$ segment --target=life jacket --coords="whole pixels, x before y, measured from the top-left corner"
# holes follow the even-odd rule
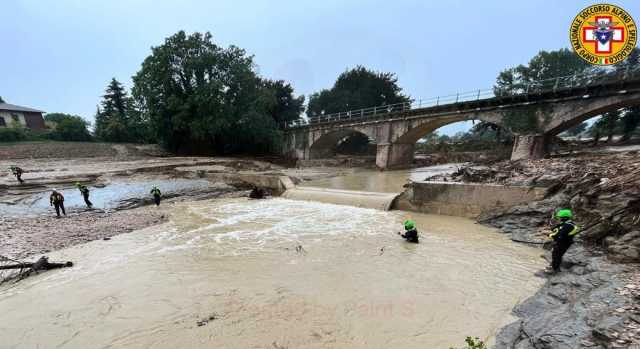
[[[53,203],[59,203],[64,202],[64,196],[60,193],[52,193],[50,197],[50,201]]]
[[[570,219],[559,224],[552,229],[552,233],[548,236],[555,240],[572,240],[574,236],[576,236],[580,231],[580,227]]]

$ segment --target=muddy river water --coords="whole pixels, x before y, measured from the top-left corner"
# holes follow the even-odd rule
[[[346,175],[316,179],[302,183],[301,186],[309,186],[326,188],[341,189],[376,192],[399,193],[403,190],[403,186],[409,179],[413,181],[422,181],[431,176],[454,172],[464,164],[446,164],[417,168],[409,170],[385,171],[378,171],[367,169],[354,168],[347,171]]]
[[[72,268],[50,272],[1,288],[0,293],[0,348],[410,348],[445,348],[462,345],[464,337],[469,335],[489,339],[499,327],[511,321],[510,311],[516,303],[533,294],[543,281],[532,274],[542,266],[539,250],[513,243],[506,236],[462,218],[370,209],[331,204],[284,199],[252,200],[242,198],[174,203],[169,223],[102,241],[96,241],[48,254],[52,260],[72,260],[77,264]],[[406,244],[396,234],[403,220],[410,217],[416,221],[421,233],[421,244]]]

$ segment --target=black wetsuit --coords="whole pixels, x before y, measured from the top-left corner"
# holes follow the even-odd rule
[[[56,211],[57,217],[60,217],[60,209],[65,216],[66,214],[64,206],[64,197],[61,193],[55,192],[50,195],[50,204],[54,206]]]
[[[160,205],[161,197],[161,192],[159,189],[155,188],[151,190],[151,194],[153,195],[154,199],[154,203],[158,206]]]
[[[250,191],[249,197],[253,199],[262,199],[265,197],[265,193],[263,189],[256,187],[254,187],[251,192]]]
[[[554,271],[559,271],[562,261],[563,256],[574,242],[574,237],[579,231],[579,227],[575,223],[570,220],[566,220],[552,228],[552,234],[549,235],[555,242],[552,252],[552,259],[551,266]]]
[[[21,183],[25,182],[23,181],[21,177],[23,173],[23,170],[19,167],[15,167],[13,170],[13,174],[15,175],[17,180]]]
[[[400,235],[407,240],[409,242],[413,243],[417,243],[419,242],[418,233],[416,229],[414,228],[415,229],[408,230],[403,234]]]
[[[83,185],[79,187],[79,189],[87,206],[87,207],[91,208],[93,205],[89,199],[89,189],[85,186]]]

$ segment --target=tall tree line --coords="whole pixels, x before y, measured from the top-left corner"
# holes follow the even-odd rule
[[[494,86],[495,95],[507,95],[523,92],[526,86],[540,81],[557,77],[578,74],[585,72],[595,72],[604,69],[590,65],[581,59],[571,50],[565,48],[554,51],[541,51],[526,64],[506,69],[499,73]],[[640,124],[640,107],[630,107],[605,113],[588,128],[586,122],[566,131],[572,136],[587,131],[596,138],[606,136],[608,142],[612,141],[614,134],[618,133],[622,134],[622,141],[628,140],[637,129]],[[536,120],[534,115],[519,114],[507,121],[517,131],[525,133],[536,131]],[[640,65],[640,50],[636,47],[627,59],[613,67],[613,72],[621,74],[628,69],[637,69]]]

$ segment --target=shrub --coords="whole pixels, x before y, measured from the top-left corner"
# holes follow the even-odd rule
[[[474,338],[470,337],[466,337],[465,341],[467,345],[466,347],[461,349],[487,349],[487,347],[485,343],[477,337]],[[449,348],[452,349],[456,349],[454,348]]]
[[[15,142],[28,140],[29,136],[27,130],[21,127],[11,127],[7,128],[0,128],[0,142]]]
[[[47,138],[60,141],[90,141],[92,138],[87,128],[87,123],[81,118],[76,116],[72,116],[58,121],[57,120],[55,129],[48,134]]]

